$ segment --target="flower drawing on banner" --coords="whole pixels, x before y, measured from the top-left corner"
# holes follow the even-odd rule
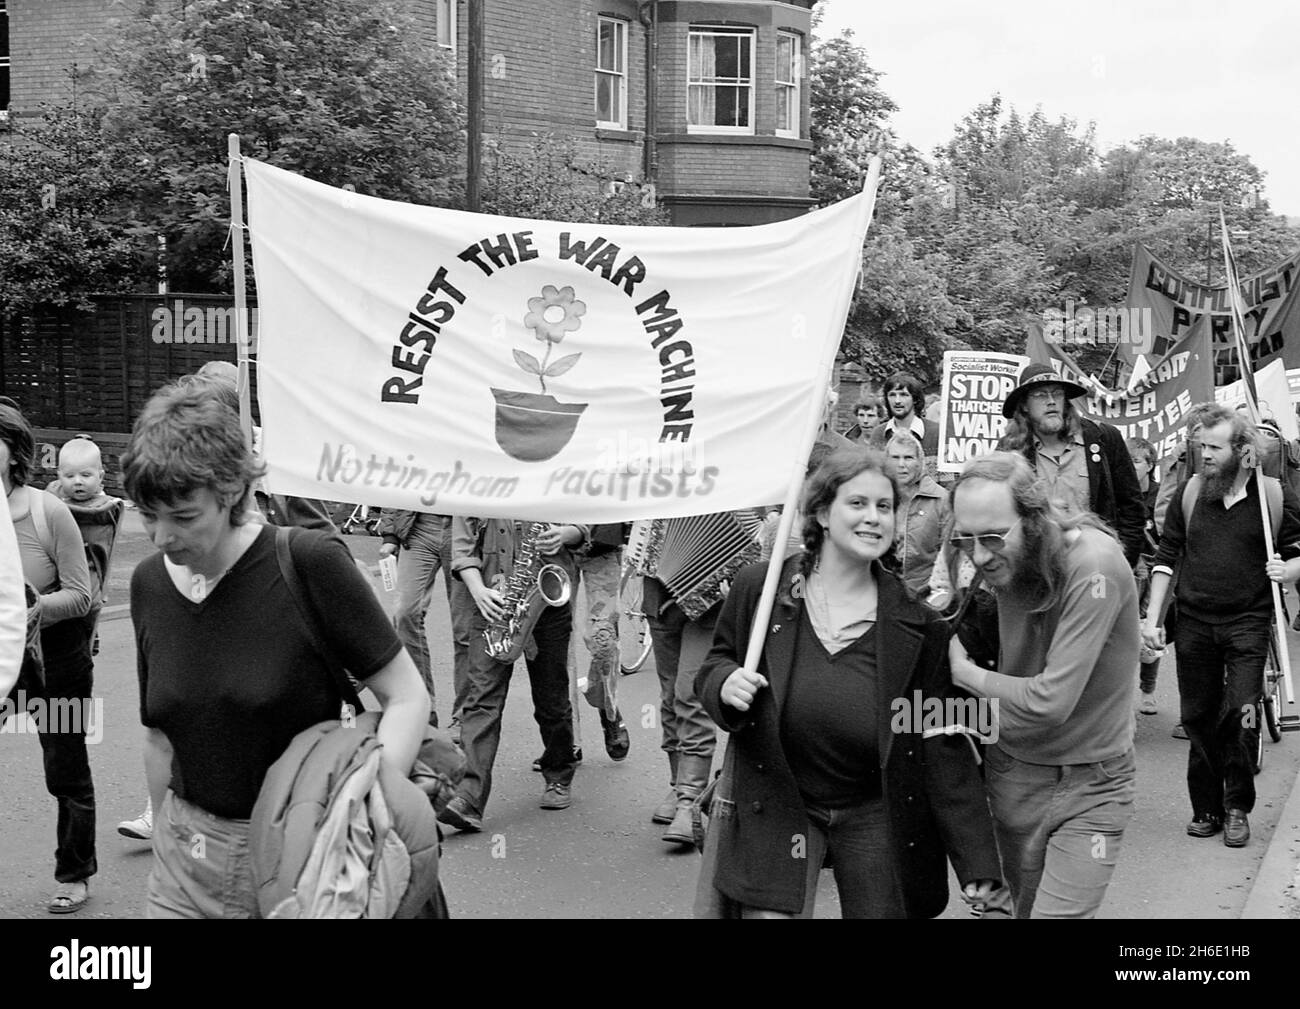
[[[545,378],[563,374],[573,367],[582,355],[577,353],[558,358],[554,363],[548,363],[553,349],[568,333],[577,331],[582,325],[581,317],[587,312],[587,305],[576,298],[574,289],[569,285],[558,289],[551,284],[542,288],[541,296],[528,299],[528,312],[524,318],[524,325],[533,330],[537,340],[546,342],[546,351],[540,362],[532,355],[520,350],[512,351],[516,362],[524,371],[538,376],[542,392],[546,392]]]

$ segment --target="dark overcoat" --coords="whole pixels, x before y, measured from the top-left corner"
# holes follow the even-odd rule
[[[944,911],[948,898],[948,858],[960,882],[1002,878],[990,817],[972,746],[963,734],[923,736],[924,717],[911,717],[917,699],[958,696],[949,676],[946,627],[938,615],[915,600],[895,576],[875,565],[878,583],[877,660],[877,730],[889,842],[893,857],[880,870],[891,873],[907,917],[932,917]],[[734,816],[712,816],[710,830],[719,830],[716,887],[723,895],[748,906],[797,914],[804,907],[807,863],[794,855],[796,837],[806,837],[811,825],[780,741],[781,708],[788,688],[803,605],[797,556],[785,562],[759,668],[770,687],[759,691],[748,713],[721,704],[719,690],[744,659],[767,565],[752,565],[739,572],[717,622],[714,644],[695,680],[698,697],[717,723],[732,734],[730,745],[736,748],[730,792]]]

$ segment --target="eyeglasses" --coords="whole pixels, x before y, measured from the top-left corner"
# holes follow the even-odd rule
[[[963,534],[954,535],[949,538],[949,543],[953,548],[972,555],[977,543],[990,552],[1000,553],[1005,549],[1007,538],[1020,524],[1023,519],[1018,519],[1014,524],[1002,533],[987,533],[975,535]]]
[[[1027,399],[1034,402],[1040,403],[1059,400],[1065,400],[1066,397],[1063,389],[1057,388],[1035,390],[1027,394]]]

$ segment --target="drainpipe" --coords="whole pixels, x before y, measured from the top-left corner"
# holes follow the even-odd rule
[[[647,30],[646,61],[647,70],[646,75],[645,139],[643,147],[643,173],[647,183],[653,183],[657,172],[656,121],[657,62],[659,45],[658,38],[658,0],[650,0],[641,4],[639,11],[639,20]]]

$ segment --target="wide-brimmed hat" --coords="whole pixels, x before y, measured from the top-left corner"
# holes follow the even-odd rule
[[[1049,366],[1044,364],[1032,363],[1025,367],[1020,376],[1018,386],[1009,394],[1002,407],[1003,417],[1012,418],[1022,399],[1035,387],[1047,385],[1058,385],[1064,388],[1068,400],[1087,395],[1087,389],[1062,377]]]

